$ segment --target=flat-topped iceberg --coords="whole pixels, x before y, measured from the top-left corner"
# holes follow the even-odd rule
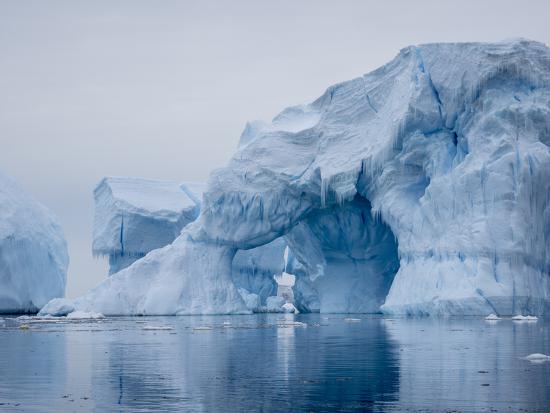
[[[100,181],[94,191],[95,211],[93,233],[93,253],[97,256],[109,256],[109,274],[113,274],[128,266],[151,251],[169,244],[178,236],[185,225],[195,220],[199,215],[202,190],[199,184],[179,183],[138,178],[118,177],[106,177]]]
[[[383,312],[403,314],[544,314],[550,307],[550,50],[541,43],[519,40],[500,43],[431,44],[404,48],[393,61],[364,76],[331,87],[313,103],[286,109],[269,124],[255,122],[246,126],[238,149],[226,167],[211,173],[198,219],[186,226],[173,244],[151,252],[73,303],[77,309],[112,314],[194,314],[248,312],[232,278],[232,261],[239,250],[251,250],[284,236],[300,265],[295,284],[316,290],[321,312]]]
[[[24,313],[37,311],[53,298],[64,296],[68,263],[67,245],[61,228],[56,218],[50,211],[27,194],[14,180],[0,172],[0,313]]]

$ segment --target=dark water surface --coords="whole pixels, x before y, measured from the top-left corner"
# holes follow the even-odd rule
[[[27,322],[29,330],[20,329],[20,321],[6,317],[0,324],[0,411],[63,412],[130,412],[153,411],[171,412],[310,411],[385,411],[550,412],[550,362],[533,363],[522,358],[532,353],[550,354],[550,323],[541,319],[535,323],[504,321],[490,323],[478,318],[444,319],[412,319],[357,315],[264,315],[247,316],[147,317],[131,318],[107,318],[101,322],[41,323]],[[281,320],[305,322],[308,327],[281,325]],[[144,330],[144,326],[169,326],[174,330]],[[344,320],[351,316],[361,321]],[[212,327],[197,331],[196,327]]]

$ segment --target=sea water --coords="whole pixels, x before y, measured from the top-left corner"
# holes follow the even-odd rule
[[[302,315],[258,314],[249,316],[117,317],[95,320],[48,320],[5,318],[0,323],[0,411],[51,412],[140,412],[151,411],[174,412],[309,411],[365,411],[384,412],[413,411],[437,412],[450,411],[474,412],[507,411],[550,412],[550,361],[531,362],[524,357],[534,353],[550,354],[550,323],[542,318],[535,322],[517,322],[507,319],[489,322],[480,317],[456,318],[394,318],[372,315],[341,315],[307,314]]]

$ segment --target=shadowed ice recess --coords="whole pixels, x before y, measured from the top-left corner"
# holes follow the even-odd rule
[[[550,50],[542,44],[524,40],[497,43],[431,44],[405,48],[387,65],[361,77],[329,87],[323,95],[310,104],[285,109],[269,123],[255,122],[246,125],[239,147],[225,168],[213,171],[203,195],[198,218],[186,226],[174,240],[162,248],[136,252],[146,255],[119,271],[85,295],[74,300],[53,300],[42,309],[42,314],[63,314],[70,310],[94,311],[110,315],[236,314],[249,312],[235,276],[234,257],[277,240],[289,247],[296,277],[295,296],[302,310],[328,312],[382,312],[390,314],[503,315],[546,313],[550,306],[550,87]],[[264,282],[246,290],[257,294]]]

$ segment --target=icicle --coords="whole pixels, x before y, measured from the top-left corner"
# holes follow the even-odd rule
[[[288,268],[289,249],[288,245],[285,247],[284,254],[284,272],[288,272],[287,268]]]

